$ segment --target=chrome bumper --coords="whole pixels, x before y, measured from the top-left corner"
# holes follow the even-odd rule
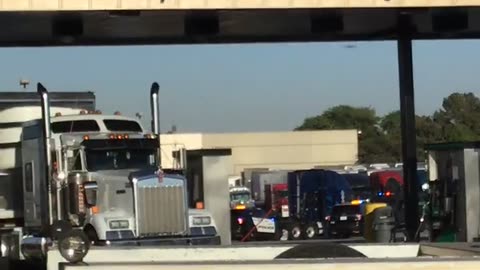
[[[220,236],[216,235],[217,236],[205,236],[189,237],[167,238],[150,238],[132,239],[128,239],[110,240],[107,245],[112,246],[151,246],[174,245],[182,246],[201,245],[220,245],[221,241]]]

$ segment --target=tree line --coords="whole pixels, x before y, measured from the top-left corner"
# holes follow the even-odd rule
[[[318,130],[341,129],[357,129],[361,131],[359,135],[359,148],[358,158],[360,163],[389,162],[396,162],[401,161],[401,144],[400,111],[394,111],[382,116],[378,116],[372,107],[355,107],[347,105],[340,105],[329,108],[320,115],[306,118],[301,125],[294,130]],[[480,99],[472,93],[460,93],[456,92],[443,99],[442,106],[431,115],[416,115],[416,124],[417,154],[419,161],[425,160],[423,146],[429,143],[471,141],[480,140]]]

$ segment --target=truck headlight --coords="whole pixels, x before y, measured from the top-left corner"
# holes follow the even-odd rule
[[[111,229],[124,229],[129,228],[129,221],[127,220],[114,220],[109,222],[109,225]]]
[[[203,216],[201,217],[193,217],[193,225],[210,225],[211,221],[211,217],[207,216]]]

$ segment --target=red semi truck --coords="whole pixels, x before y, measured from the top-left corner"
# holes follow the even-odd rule
[[[265,185],[265,209],[272,209],[273,212],[281,212],[281,217],[288,217],[289,212],[288,205],[288,186],[285,182],[284,184],[277,184]]]

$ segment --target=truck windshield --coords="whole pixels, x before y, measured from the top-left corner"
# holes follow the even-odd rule
[[[250,200],[250,194],[248,193],[234,193],[236,194],[231,194],[231,200],[234,201],[246,201]]]
[[[127,169],[146,169],[154,167],[157,163],[156,152],[154,149],[100,149],[86,149],[86,162],[88,171],[114,170]]]

